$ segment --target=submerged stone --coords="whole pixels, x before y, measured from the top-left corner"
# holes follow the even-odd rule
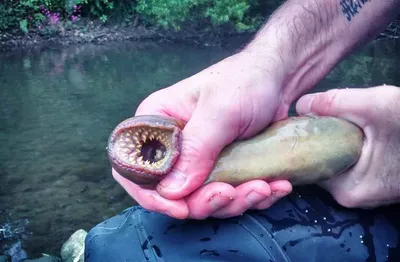
[[[84,258],[85,240],[87,233],[84,229],[79,229],[71,235],[69,239],[64,243],[61,249],[61,257],[63,262],[83,262]]]

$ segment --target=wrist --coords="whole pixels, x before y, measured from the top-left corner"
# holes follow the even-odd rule
[[[290,104],[313,87],[329,73],[338,62],[358,46],[370,40],[388,24],[392,18],[399,3],[389,2],[382,4],[368,1],[358,10],[358,14],[349,21],[347,15],[342,8],[342,3],[335,0],[315,1],[304,0],[300,1],[289,0],[275,12],[253,40],[244,50],[263,61],[265,67],[271,68],[271,63],[275,64],[275,70],[281,80],[280,91],[280,99],[284,108],[289,108]]]
[[[280,63],[277,69],[282,75],[282,80],[280,88],[281,103],[290,106],[297,98],[310,89],[324,77],[346,53],[346,49],[349,45],[346,38],[342,38],[339,44],[336,41],[338,37],[337,33],[345,26],[345,21],[337,8],[337,1],[326,0],[322,5],[314,1],[309,1],[305,0],[300,3],[293,1],[288,1],[283,5],[276,12],[269,20],[266,25],[246,48],[253,52],[266,53],[264,52],[274,53],[277,59]]]

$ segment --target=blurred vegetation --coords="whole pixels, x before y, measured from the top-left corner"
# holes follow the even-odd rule
[[[266,1],[256,0],[18,0],[2,0],[0,4],[0,31],[27,33],[31,31],[39,32],[44,35],[49,35],[62,32],[71,28],[90,30],[90,25],[102,25],[135,26],[139,24],[149,27],[178,31],[185,29],[192,30],[198,29],[217,32],[221,30],[236,32],[255,32],[261,24],[285,0],[270,0]],[[400,30],[400,18],[388,27],[387,31],[383,34],[385,37],[398,38]]]
[[[100,22],[100,24],[109,24],[116,23],[126,26],[133,26],[139,23],[168,30],[172,29],[178,31],[185,28],[194,29],[198,28],[205,29],[231,28],[240,32],[256,30],[268,13],[273,11],[283,0],[262,1],[258,0],[117,0],[23,0],[17,1],[5,0],[0,2],[0,31],[18,30],[26,33],[30,30],[40,30],[47,26],[70,26],[78,21],[83,19]]]

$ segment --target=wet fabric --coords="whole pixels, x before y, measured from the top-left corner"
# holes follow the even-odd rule
[[[133,207],[99,224],[90,230],[86,238],[85,262],[131,261],[233,261],[292,261],[323,262],[344,261],[348,262],[359,261],[400,261],[399,244],[399,216],[393,212],[397,207],[369,210],[342,209],[326,192],[314,187],[304,187],[291,194],[268,209],[260,211],[249,211],[238,217],[226,219],[186,220],[177,220],[164,215],[147,211],[139,207]]]

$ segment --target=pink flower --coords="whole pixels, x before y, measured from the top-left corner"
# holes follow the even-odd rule
[[[53,13],[55,14],[50,15],[50,22],[51,24],[55,24],[59,22],[59,14],[57,13]]]

